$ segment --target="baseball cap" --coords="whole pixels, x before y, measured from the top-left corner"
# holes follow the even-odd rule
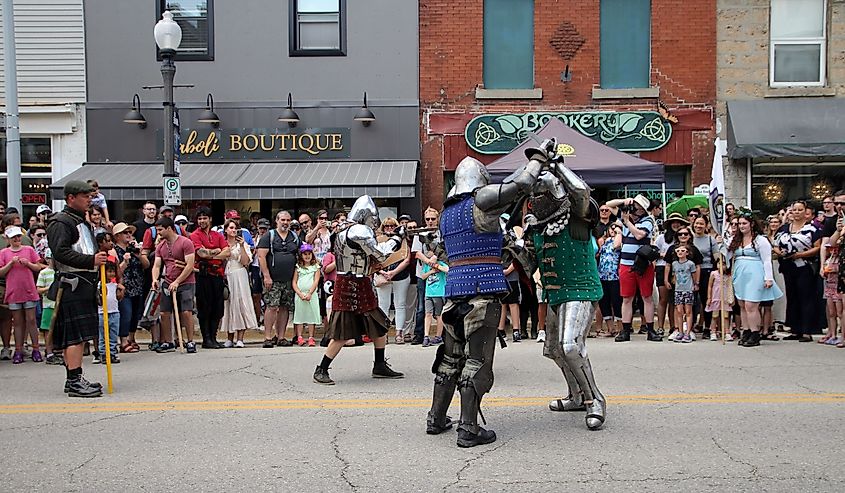
[[[398,217],[398,221],[400,221],[400,222],[404,220],[411,221],[412,219],[410,215],[406,214],[403,214]]]
[[[240,216],[238,211],[233,209],[232,210],[228,210],[225,214],[224,218],[228,220],[229,219],[240,219]]]
[[[52,212],[51,208],[47,205],[45,204],[41,204],[43,205],[38,206],[36,210],[36,215],[44,213],[48,213]]]
[[[181,215],[177,215],[174,220],[174,223],[178,223],[183,222],[187,224],[188,222],[187,216],[179,214]]]
[[[64,196],[70,195],[74,195],[82,193],[90,193],[94,191],[94,188],[86,182],[78,180],[71,180],[64,185],[63,192]]]
[[[159,208],[159,214],[162,214],[167,211],[173,212],[174,211],[172,207],[168,205],[164,205]]]
[[[12,238],[23,234],[23,232],[21,228],[17,226],[11,226],[6,229],[4,234],[8,238]]]
[[[269,228],[270,226],[270,222],[269,220],[265,218],[262,218],[257,221],[257,224],[259,228],[262,227]]]

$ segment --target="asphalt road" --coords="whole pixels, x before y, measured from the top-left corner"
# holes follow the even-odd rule
[[[195,355],[142,353],[122,355],[123,363],[114,366],[114,393],[95,400],[68,399],[62,392],[63,369],[28,362],[22,365],[0,364],[0,427],[6,450],[0,490],[67,491],[387,491],[709,491],[845,491],[845,350],[806,343],[779,342],[752,349],[701,341],[692,344],[648,343],[638,336],[629,344],[591,338],[588,343],[598,383],[609,400],[608,419],[602,431],[587,431],[582,413],[552,413],[546,403],[563,392],[562,377],[552,362],[541,357],[541,345],[529,340],[496,352],[496,383],[483,408],[489,425],[500,437],[494,444],[467,449],[456,448],[454,431],[430,437],[423,430],[430,397],[434,348],[389,345],[386,353],[394,368],[407,374],[404,380],[375,380],[370,377],[372,348],[345,348],[330,370],[338,385],[326,387],[312,383],[311,375],[322,354],[321,348],[259,348],[202,351]],[[86,360],[86,376],[105,382],[105,369]],[[449,414],[458,417],[457,399]]]

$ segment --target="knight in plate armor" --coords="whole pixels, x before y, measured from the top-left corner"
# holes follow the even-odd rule
[[[456,388],[460,394],[461,410],[457,441],[459,448],[491,443],[496,440],[495,432],[480,427],[477,422],[482,398],[493,386],[492,368],[497,328],[501,311],[500,298],[509,291],[502,267],[503,233],[499,223],[500,215],[526,197],[535,184],[549,157],[546,145],[541,149],[527,150],[528,163],[504,180],[503,184],[489,184],[490,176],[485,166],[471,157],[464,158],[456,169],[454,187],[445,201],[441,219],[440,230],[449,264],[445,292],[447,302],[442,313],[444,343],[439,346],[432,370],[435,375],[432,406],[428,414],[426,430],[427,434],[439,434],[451,428],[453,424],[446,414]]]
[[[382,243],[377,242],[375,232],[380,224],[378,211],[371,197],[365,194],[357,199],[347,217],[347,221],[332,240],[332,248],[336,258],[338,274],[334,285],[331,317],[328,322],[327,333],[330,342],[321,362],[314,372],[313,378],[315,382],[328,385],[334,384],[329,375],[329,366],[348,340],[367,335],[373,340],[375,358],[372,374],[373,378],[403,378],[403,373],[392,370],[385,360],[386,335],[389,327],[389,320],[379,307],[371,276],[376,267],[385,261],[389,255],[400,248],[404,239],[404,229],[399,227],[395,234]]]
[[[543,289],[543,302],[550,304],[546,325],[546,337],[543,354],[554,361],[562,372],[568,387],[567,397],[551,401],[549,406],[552,411],[586,411],[586,425],[591,431],[601,428],[605,419],[606,401],[596,384],[588,356],[585,340],[594,315],[596,304],[602,297],[602,289],[598,274],[595,252],[590,235],[598,211],[594,202],[590,200],[590,188],[581,178],[564,166],[561,159],[556,158],[548,171],[543,172],[529,199],[529,213],[525,218],[531,232],[531,245],[537,257]]]

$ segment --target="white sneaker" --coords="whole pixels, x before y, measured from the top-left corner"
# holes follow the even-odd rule
[[[734,341],[734,338],[733,338],[731,333],[727,333],[726,338],[725,336],[725,341],[728,342]]]
[[[546,331],[544,330],[539,330],[538,333],[536,340],[536,342],[541,343],[545,341],[546,337]]]
[[[11,360],[12,358],[12,351],[11,349],[7,347],[3,347],[0,351],[0,360]]]
[[[694,342],[696,340],[696,336],[695,336],[694,332],[690,331],[689,336],[689,337],[691,340],[691,342]]]
[[[229,340],[226,340],[224,344],[224,348],[230,348],[234,347],[234,345],[233,341]]]
[[[238,348],[245,348],[244,343],[242,340],[238,340],[235,344],[235,347]]]
[[[710,341],[718,341],[718,337],[716,333],[715,332],[711,332],[710,339]]]

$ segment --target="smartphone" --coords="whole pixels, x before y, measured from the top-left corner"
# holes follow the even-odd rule
[[[243,230],[241,229],[240,228],[237,232],[237,236],[239,237],[243,237]]]

